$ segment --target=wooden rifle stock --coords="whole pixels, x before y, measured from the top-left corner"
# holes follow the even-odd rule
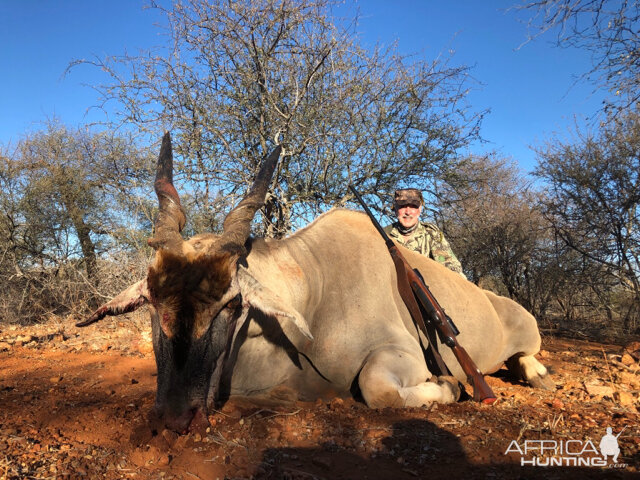
[[[363,200],[353,186],[349,185],[349,189],[353,192],[378,231],[384,239],[392,258],[397,272],[399,291],[412,316],[424,334],[428,337],[424,320],[411,306],[417,300],[429,317],[438,332],[442,342],[451,348],[473,389],[473,397],[475,401],[490,404],[496,401],[496,397],[492,390],[486,382],[483,375],[465,350],[456,339],[457,331],[448,317],[420,276],[412,268],[401,253],[395,243],[391,240],[372,214]],[[402,286],[408,281],[414,296],[408,299],[406,289]]]

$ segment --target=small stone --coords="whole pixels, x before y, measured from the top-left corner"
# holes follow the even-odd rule
[[[634,404],[635,400],[634,396],[630,393],[625,391],[622,391],[618,392],[619,402],[619,403],[624,406],[630,406]]]
[[[139,342],[136,346],[139,353],[145,355],[149,354],[153,352],[153,345],[149,342]]]
[[[21,335],[16,338],[15,342],[20,345],[20,346],[24,344],[29,343],[35,339],[30,335]]]
[[[557,409],[559,410],[564,408],[564,404],[560,399],[556,398],[555,397],[551,404],[552,408]]]
[[[579,382],[575,381],[567,381],[560,387],[564,390],[580,389],[581,388],[581,384]]]
[[[231,419],[238,420],[242,417],[242,413],[240,410],[234,409],[227,413],[227,417]]]
[[[637,360],[640,361],[640,342],[636,341],[629,344],[625,347],[625,351]]]
[[[613,398],[613,388],[609,386],[604,385],[590,384],[585,384],[585,387],[589,395],[600,398],[603,397],[608,397]]]
[[[640,389],[640,376],[637,375],[630,372],[622,371],[617,375],[620,383],[629,385],[633,389]]]
[[[621,363],[627,366],[630,366],[634,364],[635,362],[635,360],[630,354],[626,353],[622,355]]]
[[[178,439],[178,434],[172,430],[164,429],[161,433],[162,436],[169,446],[173,446],[174,442]]]

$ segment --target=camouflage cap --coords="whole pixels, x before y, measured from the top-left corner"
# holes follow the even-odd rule
[[[423,197],[421,191],[415,188],[411,188],[405,189],[396,190],[394,196],[394,201],[393,203],[394,207],[401,207],[406,205],[423,206],[424,202]]]

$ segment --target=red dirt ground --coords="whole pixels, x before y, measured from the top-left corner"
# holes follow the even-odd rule
[[[35,327],[0,326],[0,479],[47,478],[212,479],[251,478],[290,479],[485,478],[637,478],[640,465],[640,370],[637,345],[620,346],[548,337],[544,338],[540,361],[553,368],[557,391],[544,393],[505,378],[503,370],[487,378],[499,399],[492,407],[468,401],[426,408],[373,410],[351,399],[272,407],[257,406],[235,399],[209,416],[212,426],[207,433],[178,436],[170,431],[154,431],[147,418],[154,401],[156,377],[149,330],[141,316],[126,322],[111,320],[83,329],[74,328],[72,319],[56,320]],[[521,465],[521,455],[514,450],[505,454],[514,440],[521,446],[528,440],[572,441],[572,449],[593,445],[597,448],[608,426],[619,436],[620,458],[606,467],[548,467]],[[562,456],[551,452],[540,460]],[[587,451],[581,458],[595,455]]]

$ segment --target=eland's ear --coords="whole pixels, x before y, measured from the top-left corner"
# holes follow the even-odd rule
[[[244,302],[262,312],[266,315],[274,317],[279,320],[286,319],[292,322],[304,336],[312,340],[313,338],[308,325],[303,316],[294,308],[286,303],[281,297],[271,290],[264,286],[250,274],[244,266],[238,264],[237,275],[237,279],[241,294]]]
[[[110,301],[100,307],[86,320],[76,323],[76,327],[83,327],[96,322],[108,315],[119,315],[133,311],[149,302],[149,293],[146,278],[137,282],[126,289],[119,294]]]

